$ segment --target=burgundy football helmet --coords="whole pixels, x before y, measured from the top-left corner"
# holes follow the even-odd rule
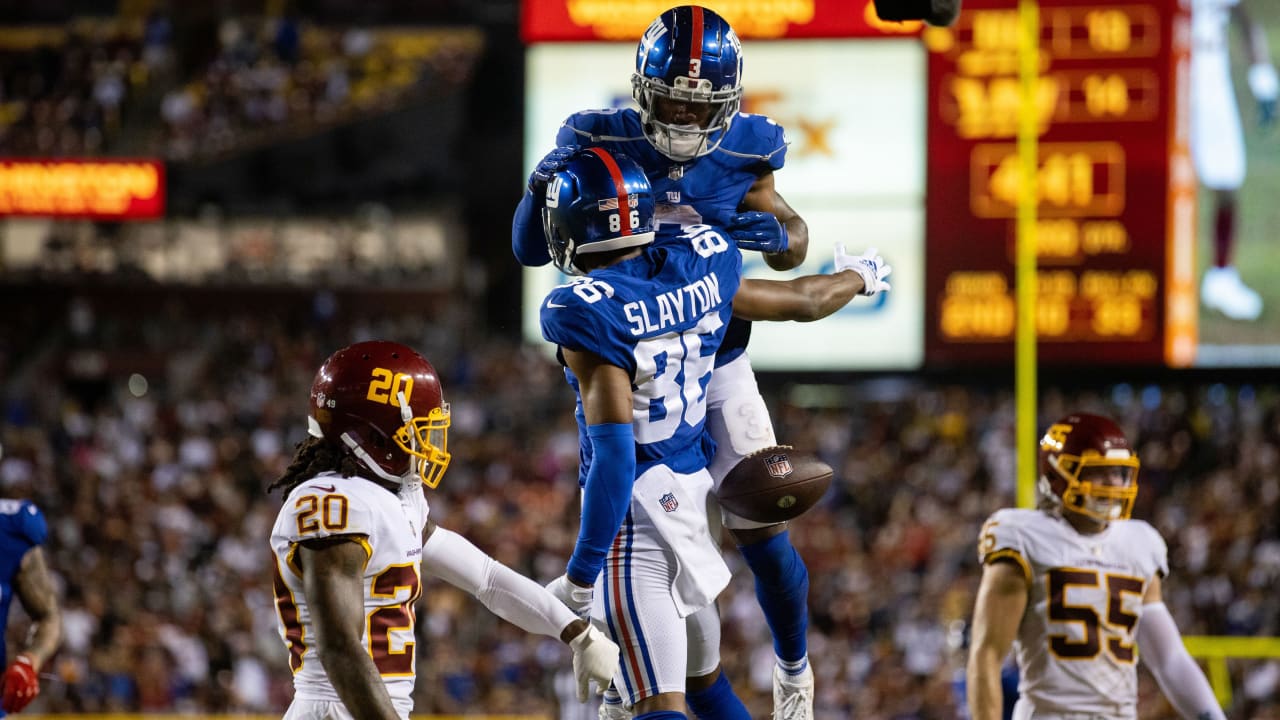
[[[1079,513],[1104,523],[1129,517],[1138,491],[1137,480],[1139,461],[1123,432],[1111,419],[1097,415],[1080,413],[1069,415],[1052,424],[1040,441],[1040,475],[1038,486],[1042,498],[1065,511]]]
[[[419,478],[427,487],[436,488],[452,457],[447,451],[447,430],[450,424],[450,407],[444,402],[437,372],[427,360],[407,346],[387,341],[368,341],[349,346],[332,354],[317,371],[310,393],[309,433],[345,448],[379,478],[398,483],[412,482]]]

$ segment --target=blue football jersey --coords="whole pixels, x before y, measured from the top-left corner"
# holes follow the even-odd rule
[[[47,526],[43,513],[33,504],[27,500],[0,499],[0,639],[5,636],[10,607],[13,598],[15,581],[23,558],[30,549],[45,542],[47,535]],[[0,669],[6,666],[4,643],[0,642]]]
[[[638,111],[627,108],[579,112],[569,117],[563,124],[557,136],[557,145],[598,146],[628,155],[641,165],[653,188],[659,220],[686,226],[699,223],[723,225],[736,213],[750,187],[763,174],[782,168],[785,161],[786,147],[783,128],[763,115],[738,114],[718,148],[707,155],[684,163],[676,162],[662,154],[645,138]],[[679,207],[691,208],[697,214],[691,214]]]
[[[735,118],[720,145],[709,154],[684,163],[677,162],[660,153],[644,136],[639,113],[633,108],[581,111],[566,119],[557,136],[557,145],[598,146],[628,155],[641,165],[653,188],[656,206],[655,216],[661,223],[687,227],[696,224],[725,225],[738,210],[749,189],[760,176],[783,167],[787,148],[783,128],[765,116],[742,113]],[[730,323],[716,363],[722,365],[738,357],[745,351],[750,335],[750,322],[734,318]]]
[[[633,385],[633,426],[636,444],[637,476],[659,461],[684,474],[706,467],[715,447],[705,430],[706,390],[731,312],[731,303],[741,281],[741,255],[722,233],[708,226],[693,226],[682,231],[671,228],[659,230],[659,239],[644,249],[640,256],[613,265],[553,289],[541,307],[541,327],[544,338],[562,348],[593,353],[630,373]],[[579,480],[586,478],[591,460],[577,378],[566,368],[566,377],[578,396],[578,421],[583,454]]]

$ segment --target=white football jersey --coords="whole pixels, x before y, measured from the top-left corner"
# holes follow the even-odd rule
[[[1112,521],[1101,534],[1081,535],[1063,518],[1040,510],[1002,509],[993,514],[984,525],[979,541],[979,558],[984,564],[1003,559],[1014,560],[1022,569],[1030,585],[1029,599],[1013,646],[1020,671],[1019,691],[1023,702],[1031,704],[1037,712],[1088,713],[1110,718],[1131,718],[1136,716],[1138,654],[1134,635],[1142,613],[1144,592],[1155,575],[1167,575],[1167,546],[1157,531],[1143,520]]]
[[[370,556],[363,575],[365,628],[363,643],[381,673],[398,712],[405,717],[410,713],[415,679],[414,604],[421,592],[420,569],[421,535],[430,511],[420,483],[408,484],[397,494],[361,477],[345,478],[335,473],[323,473],[295,488],[285,500],[272,531],[271,542],[276,561],[274,583],[279,631],[289,651],[297,700],[340,701],[318,657],[313,639],[315,635],[296,553],[300,542],[333,536],[353,536]]]

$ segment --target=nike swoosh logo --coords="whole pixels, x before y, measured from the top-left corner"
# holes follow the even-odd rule
[[[563,308],[567,307],[566,305],[555,303],[549,300],[548,301],[545,306],[549,309]]]
[[[335,492],[337,488],[333,485],[326,486],[318,485],[314,485],[313,488],[320,491],[325,492]]]

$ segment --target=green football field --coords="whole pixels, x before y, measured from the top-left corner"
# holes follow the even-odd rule
[[[1258,107],[1246,83],[1247,63],[1242,50],[1241,33],[1234,23],[1231,29],[1232,52],[1236,93],[1244,126],[1247,160],[1247,176],[1241,192],[1235,262],[1245,283],[1261,294],[1264,304],[1263,315],[1255,322],[1233,321],[1217,312],[1200,308],[1200,343],[1221,345],[1250,344],[1280,345],[1280,119],[1264,132],[1258,126]],[[1273,62],[1280,64],[1280,3],[1273,0],[1243,0],[1251,15],[1266,27]],[[1213,243],[1213,207],[1211,194],[1202,190],[1200,194],[1198,279],[1212,263]]]

